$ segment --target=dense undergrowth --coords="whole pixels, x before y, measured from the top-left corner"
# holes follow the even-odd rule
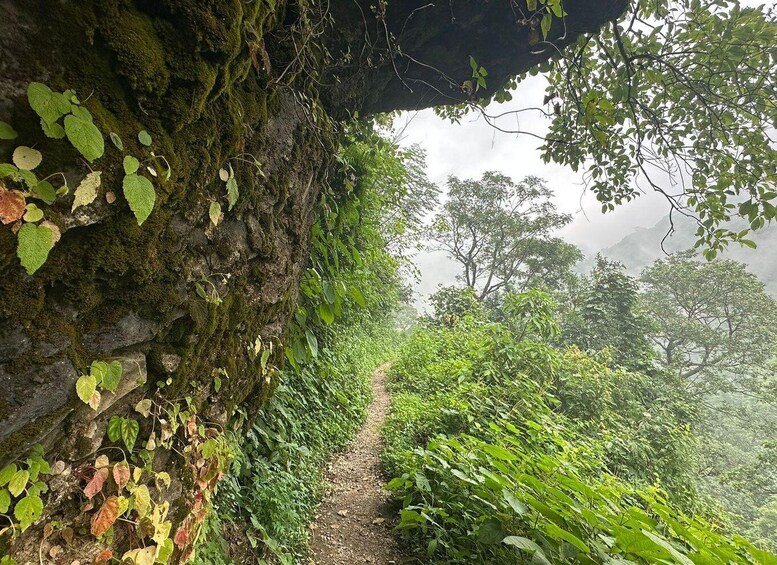
[[[552,308],[540,293],[516,296],[499,324],[476,316],[448,317],[445,324],[431,322],[418,329],[402,347],[392,372],[393,405],[385,431],[384,464],[396,478],[388,484],[402,504],[400,528],[422,563],[742,563],[777,563],[777,558],[738,536],[727,536],[724,520],[706,511],[695,492],[691,470],[682,467],[694,445],[682,404],[650,376],[608,366],[607,359],[595,359],[575,348],[559,349],[548,344],[557,329],[550,315]]]

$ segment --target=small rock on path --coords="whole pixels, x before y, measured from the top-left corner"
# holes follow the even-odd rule
[[[390,507],[379,457],[382,447],[381,428],[389,411],[390,397],[385,386],[387,363],[375,371],[372,382],[373,401],[369,409],[367,421],[348,449],[334,457],[327,470],[326,477],[331,486],[330,492],[319,508],[315,520],[311,525],[312,537],[310,549],[311,565],[352,565],[366,563],[381,565],[402,564],[400,552],[392,530],[396,522],[395,514]]]

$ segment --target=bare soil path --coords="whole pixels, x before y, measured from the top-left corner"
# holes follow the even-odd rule
[[[389,507],[389,498],[382,473],[379,456],[382,448],[381,429],[389,410],[390,398],[385,386],[387,363],[377,369],[372,377],[373,401],[369,409],[367,421],[349,448],[332,459],[326,473],[326,478],[332,488],[322,503],[312,524],[312,536],[310,554],[312,565],[352,565],[366,563],[385,565],[402,563],[398,546],[392,530],[395,524],[394,514]]]

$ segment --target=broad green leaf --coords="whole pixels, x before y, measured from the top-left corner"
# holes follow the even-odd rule
[[[124,176],[123,186],[124,194],[137,220],[138,225],[142,225],[150,215],[154,206],[156,195],[153,185],[147,178],[136,174],[132,174]]]
[[[44,507],[42,499],[36,495],[28,495],[17,502],[14,509],[14,516],[19,522],[21,530],[24,531],[41,516]]]
[[[105,369],[103,374],[102,383],[103,388],[111,392],[115,392],[117,389],[122,377],[123,371],[123,367],[119,361],[114,360],[110,363],[105,365]]]
[[[95,376],[91,374],[87,375],[81,375],[76,382],[76,391],[79,398],[85,403],[89,404],[96,390],[97,382]]]
[[[33,191],[32,196],[41,200],[50,205],[54,203],[57,195],[56,190],[48,181],[42,180],[37,183]]]
[[[107,433],[108,437],[111,442],[116,442],[121,438],[122,422],[123,418],[117,416],[113,416],[109,421],[107,428]]]
[[[29,84],[27,92],[29,104],[32,108],[43,120],[49,124],[53,124],[62,116],[71,111],[71,103],[63,94],[54,92],[47,86],[41,83],[33,82]]]
[[[0,490],[0,514],[6,514],[10,508],[11,500],[12,500],[9,492],[5,487]]]
[[[125,155],[123,162],[123,167],[126,175],[130,175],[136,173],[140,165],[138,159],[129,155]]]
[[[17,255],[26,271],[30,275],[34,274],[45,262],[54,244],[54,236],[52,230],[47,227],[29,223],[25,223],[20,229],[17,235],[18,240]]]
[[[150,135],[146,130],[141,130],[138,135],[138,139],[141,144],[145,146],[150,146],[152,143],[152,139]]]
[[[477,533],[478,541],[483,544],[492,545],[500,543],[505,537],[506,533],[500,520],[496,518],[489,518],[479,526]]]
[[[43,211],[38,208],[34,203],[28,203],[26,207],[26,211],[23,217],[26,222],[30,222],[32,223],[40,221],[44,216]]]
[[[121,423],[121,436],[125,445],[130,452],[133,450],[139,431],[139,424],[136,420],[129,418],[124,418]]]
[[[74,192],[74,200],[71,208],[71,212],[75,211],[78,208],[90,204],[96,199],[98,194],[97,191],[101,184],[101,172],[97,171],[93,171],[86,176],[78,185]]]
[[[504,544],[524,550],[533,552],[538,551],[541,549],[536,543],[529,539],[524,537],[516,536],[506,536],[502,541]]]
[[[0,140],[11,140],[15,139],[18,135],[11,125],[3,121],[0,121]]]
[[[8,489],[11,495],[15,497],[20,495],[25,489],[30,478],[30,474],[28,470],[17,470],[11,478],[8,484]]]
[[[37,167],[42,161],[42,154],[36,150],[26,146],[19,146],[14,150],[12,158],[14,164],[21,170],[31,171]]]
[[[586,544],[575,535],[561,528],[554,524],[551,523],[546,525],[545,530],[547,534],[555,539],[560,539],[568,542],[584,553],[588,553],[591,551]]]
[[[3,467],[0,471],[0,486],[6,485],[17,471],[17,467],[15,463],[11,463]]]
[[[73,146],[90,162],[101,157],[104,152],[104,139],[98,128],[90,121],[74,115],[67,115],[64,120],[64,128],[68,139]]]
[[[318,308],[318,312],[321,319],[324,323],[328,325],[334,323],[334,312],[330,304],[322,303]]]
[[[309,348],[311,352],[311,356],[315,358],[318,356],[318,341],[316,337],[310,329],[306,329],[305,331],[307,343]]]
[[[43,119],[41,119],[41,126],[44,133],[47,137],[55,139],[61,139],[65,137],[65,131],[63,127],[58,123],[54,123],[50,124]]]

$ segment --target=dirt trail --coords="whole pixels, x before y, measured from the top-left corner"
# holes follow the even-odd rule
[[[388,413],[390,398],[385,386],[387,363],[376,370],[372,381],[373,401],[369,409],[367,421],[349,448],[331,460],[326,473],[326,479],[331,485],[330,492],[322,503],[312,524],[311,557],[310,563],[318,565],[351,565],[365,563],[385,565],[402,563],[398,547],[391,529],[395,525],[393,513],[388,507],[389,498],[381,471],[379,456],[382,446],[380,430]]]

